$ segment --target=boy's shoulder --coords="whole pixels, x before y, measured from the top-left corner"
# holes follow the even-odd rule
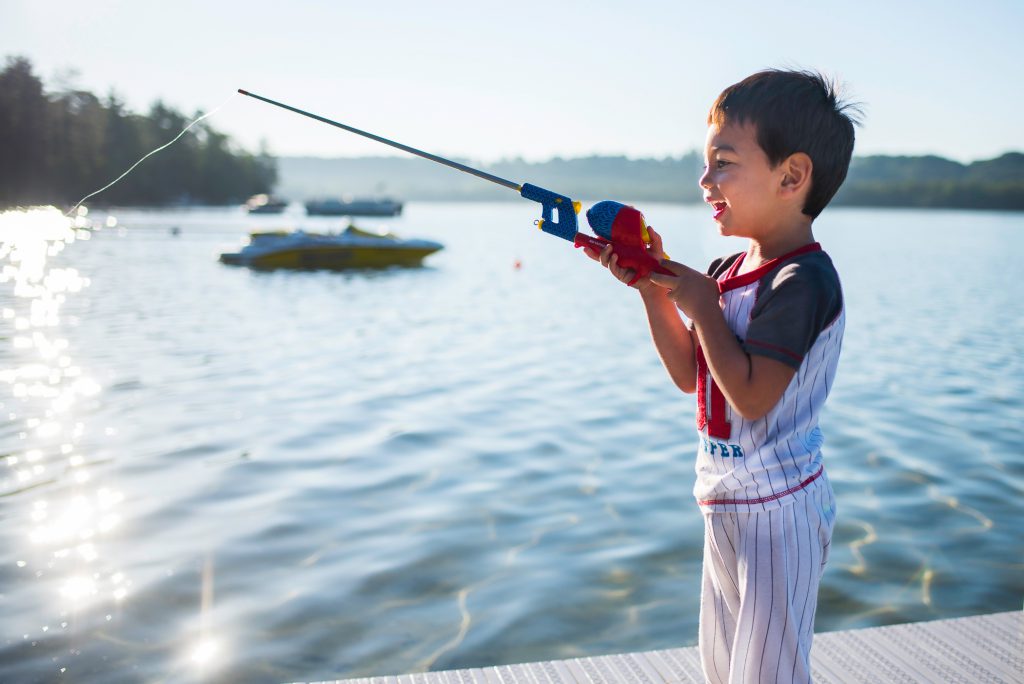
[[[841,285],[838,273],[831,259],[825,251],[817,250],[796,256],[784,261],[761,278],[761,289],[770,291],[782,287],[807,287],[820,292],[834,291],[841,294]]]
[[[751,321],[746,345],[750,352],[770,356],[798,368],[797,358],[801,362],[821,333],[841,317],[844,307],[844,299],[838,274],[830,258],[824,251],[817,250],[791,258],[781,263],[760,279],[754,304],[750,312]],[[837,339],[842,337],[841,330]]]
[[[831,259],[825,251],[819,249],[802,254],[786,260],[779,264],[760,279],[753,315],[758,315],[767,306],[776,306],[783,304],[810,317],[822,319],[822,323],[834,319],[843,309],[843,293],[838,273]]]

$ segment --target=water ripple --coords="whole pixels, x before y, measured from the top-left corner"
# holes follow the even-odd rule
[[[570,249],[530,229],[531,208],[520,205],[411,205],[393,229],[445,241],[426,269],[368,274],[256,273],[217,265],[214,257],[253,225],[239,211],[125,212],[114,230],[89,231],[88,219],[33,236],[23,214],[4,224],[0,286],[0,416],[0,503],[1,667],[12,680],[52,679],[61,668],[81,682],[107,682],[112,666],[140,677],[190,681],[206,676],[258,682],[364,676],[662,648],[695,643],[704,527],[691,498],[694,401],[674,390],[650,344],[637,298]],[[1024,294],[1024,283],[1006,278],[1023,231],[1018,214],[837,210],[815,227],[842,274],[850,321],[838,380],[823,419],[825,457],[838,498],[837,530],[819,601],[818,629],[833,629],[1017,608],[1024,588],[1017,507],[1024,487],[1024,318],[1007,316]],[[699,265],[737,245],[705,234],[706,215],[690,207],[651,206],[674,252]]]

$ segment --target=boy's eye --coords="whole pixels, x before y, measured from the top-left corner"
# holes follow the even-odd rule
[[[719,159],[714,162],[715,166],[718,170],[723,168],[731,162],[728,161]]]

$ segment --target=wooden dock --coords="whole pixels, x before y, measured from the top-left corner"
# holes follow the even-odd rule
[[[836,683],[942,683],[946,682],[1024,684],[1024,612],[1014,611],[997,614],[816,634],[812,655],[813,678],[817,684]],[[335,684],[665,684],[704,682],[696,647],[690,647],[647,652],[484,668],[342,680]]]

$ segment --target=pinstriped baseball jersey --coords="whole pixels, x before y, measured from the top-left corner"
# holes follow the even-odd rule
[[[716,385],[701,350],[697,348],[697,425],[700,437],[696,466],[697,478],[693,493],[702,507],[712,511],[743,511],[776,509],[823,474],[821,449],[823,438],[818,425],[819,414],[835,378],[845,323],[843,300],[837,272],[817,242],[765,263],[751,272],[737,275],[744,255],[739,254],[714,261],[707,273],[718,281],[724,317],[748,354],[766,356],[790,365],[797,371],[777,404],[764,417],[748,421],[730,407]]]

